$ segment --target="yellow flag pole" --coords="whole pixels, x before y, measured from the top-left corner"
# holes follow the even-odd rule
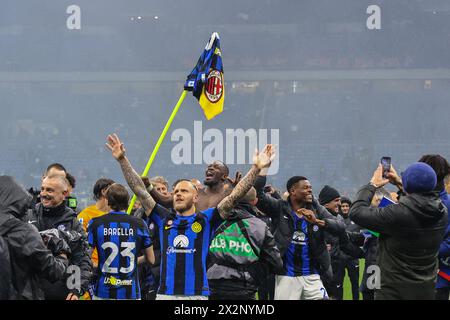
[[[167,133],[180,107],[185,98],[186,94],[187,94],[187,90],[183,90],[183,91],[178,101],[173,110],[171,115],[164,128],[154,148],[152,153],[142,174],[142,176],[147,176],[148,173],[152,164]],[[136,200],[136,195],[133,195],[133,196],[128,208],[127,213],[130,214]]]

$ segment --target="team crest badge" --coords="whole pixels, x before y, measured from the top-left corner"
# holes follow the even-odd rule
[[[319,230],[319,227],[316,225],[313,226],[313,231],[316,232]]]
[[[215,103],[221,99],[223,92],[223,77],[221,73],[219,71],[215,70],[211,70],[208,75],[205,85],[204,84],[205,95],[207,98],[211,103]]]
[[[196,233],[200,233],[202,231],[202,227],[200,223],[196,222],[194,223],[193,223],[191,227],[192,231]]]

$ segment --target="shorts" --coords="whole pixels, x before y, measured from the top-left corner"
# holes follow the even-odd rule
[[[294,276],[296,277],[277,275],[275,281],[275,293],[274,300],[329,300],[328,295],[326,290],[318,274],[303,276]]]
[[[157,294],[156,299],[157,300],[208,300],[208,296],[196,295],[191,296],[187,295],[171,295]]]

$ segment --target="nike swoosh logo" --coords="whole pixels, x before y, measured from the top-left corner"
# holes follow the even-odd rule
[[[28,223],[31,224],[36,222],[38,221],[32,220],[34,221],[28,220]]]
[[[167,230],[173,227],[171,226],[165,226],[164,229]]]

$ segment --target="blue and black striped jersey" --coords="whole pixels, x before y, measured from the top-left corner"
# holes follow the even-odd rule
[[[160,205],[156,205],[150,216],[151,220],[158,226],[161,246],[161,270],[159,294],[174,295],[209,295],[209,289],[206,271],[206,258],[215,228],[221,220],[220,216],[216,208],[212,208],[199,212],[187,217],[176,215]]]
[[[150,247],[152,245],[149,234],[148,228],[144,220],[129,215],[124,212],[112,212],[91,220],[88,227],[88,240],[91,247],[96,248],[98,252],[99,262],[98,266],[99,276],[95,290],[95,295],[104,299],[140,299],[140,290],[137,266],[138,257],[143,249]]]
[[[297,276],[305,276],[318,273],[314,269],[312,265],[311,253],[308,232],[308,222],[304,219],[299,217],[293,212],[291,212],[294,223],[294,231],[292,239],[283,258],[283,263],[285,271],[285,275],[294,277]]]

